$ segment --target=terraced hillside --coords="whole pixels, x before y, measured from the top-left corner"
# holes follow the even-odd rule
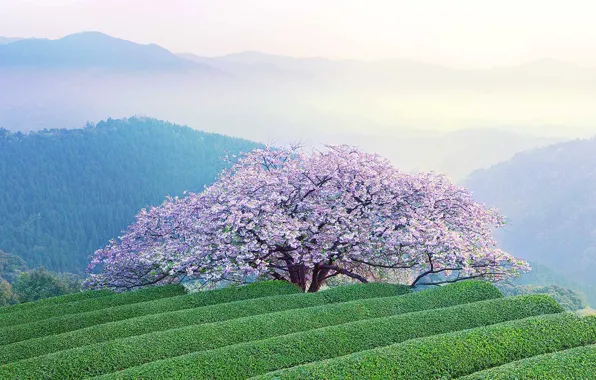
[[[504,298],[493,285],[482,282],[463,282],[417,292],[405,286],[374,283],[331,288],[317,293],[302,293],[294,286],[285,282],[269,281],[248,285],[188,294],[179,286],[158,287],[118,294],[105,291],[86,293],[0,309],[0,379],[84,378],[91,377],[122,379],[134,378],[151,379],[179,378],[206,379],[404,378],[413,379],[454,378],[469,375],[469,379],[490,378],[549,378],[551,373],[562,379],[569,373],[577,378],[596,377],[596,317],[581,317],[567,313],[549,296],[533,295]]]

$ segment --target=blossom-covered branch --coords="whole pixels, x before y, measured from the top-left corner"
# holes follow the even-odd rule
[[[412,270],[412,285],[442,283],[468,278],[501,279],[529,269],[526,263],[498,249],[491,230],[504,225],[504,219],[496,211],[474,201],[468,191],[435,174],[409,174],[398,171],[386,159],[346,146],[330,146],[325,151],[308,153],[299,148],[256,150],[244,156],[230,169],[223,172],[215,183],[200,193],[190,193],[182,198],[168,198],[161,206],[141,211],[124,235],[96,252],[89,268],[90,272],[99,264],[100,274],[90,274],[88,285],[96,287],[127,288],[176,281],[188,276],[208,282],[225,280],[244,281],[250,278],[266,277],[284,280],[297,284],[303,291],[317,292],[331,276],[345,276],[365,282],[367,270]]]

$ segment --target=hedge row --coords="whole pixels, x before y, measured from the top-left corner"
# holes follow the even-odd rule
[[[264,282],[236,288],[226,288],[213,293],[201,292],[149,302],[122,306],[73,315],[68,315],[37,322],[0,329],[0,345],[72,331],[105,323],[123,320],[145,315],[157,314],[176,310],[202,307],[197,313],[197,318],[202,318],[203,323],[218,321],[263,313],[269,311],[278,311],[319,305],[364,298],[391,296],[410,290],[404,286],[375,283],[354,285],[329,289],[323,292],[307,294],[301,293],[293,285],[282,282]],[[245,299],[242,301],[232,301],[235,299]],[[214,304],[218,300],[221,304]]]
[[[474,329],[420,339],[357,353],[343,357],[308,364],[270,373],[258,378],[262,379],[323,379],[349,378],[442,379],[458,377],[518,360],[538,355],[584,345],[596,343],[596,317],[580,317],[566,313],[530,318]]]
[[[145,302],[174,296],[185,297],[186,293],[182,285],[168,285],[164,286],[152,287],[131,292],[117,294],[99,299],[94,299],[62,305],[52,305],[48,307],[34,309],[8,315],[0,315],[0,326],[18,325],[47,319],[52,317],[85,312],[117,306]],[[183,303],[180,298],[169,300],[170,304],[180,305],[177,309],[201,306],[264,296],[296,293],[300,290],[294,285],[284,281],[263,281],[244,286],[232,286],[216,290],[193,293],[191,297],[186,297]]]
[[[544,313],[559,313],[561,309],[552,298],[541,296],[497,299],[439,309],[423,311],[383,318],[365,320],[307,331],[200,352],[149,363],[113,374],[114,378],[183,378],[210,379],[214,378],[229,379],[243,378],[266,373],[270,371],[343,355],[424,336],[476,327]],[[44,366],[44,362],[31,362],[15,371],[0,371],[0,375],[16,377],[39,373],[51,373],[61,377],[79,376],[114,371],[118,366],[103,369],[99,372],[88,372],[87,362],[79,363],[76,356],[72,358],[76,364],[78,372],[70,372],[71,368],[65,369],[69,363],[66,357],[63,363],[50,367]],[[135,351],[131,349],[126,355],[134,355]]]
[[[589,345],[570,349],[549,354],[541,355],[496,367],[469,375],[462,378],[467,380],[488,379],[517,379],[521,380],[534,379],[538,380],[547,379],[588,379],[596,377],[596,345]]]
[[[114,292],[109,290],[92,290],[94,291],[89,291],[73,293],[60,296],[46,298],[35,301],[29,302],[8,306],[0,307],[0,314],[9,313],[26,310],[47,305],[62,304],[90,299],[92,299],[114,294]]]
[[[366,319],[383,317],[417,311],[455,305],[498,297],[492,287],[478,283],[466,284],[462,283],[427,291],[401,296],[366,299],[259,315],[209,324],[199,325],[205,319],[201,314],[200,308],[171,313],[159,314],[96,326],[67,333],[20,342],[0,347],[0,364],[43,355],[76,347],[87,346],[75,351],[71,350],[60,355],[68,359],[72,355],[88,357],[90,362],[96,361],[98,355],[115,350],[130,352],[135,351],[126,364],[119,362],[120,367],[131,366],[131,361],[138,364],[145,362],[150,358],[163,358],[255,340]],[[112,341],[99,345],[93,343],[107,340]],[[146,333],[160,330],[169,330],[151,334]],[[134,336],[127,339],[118,339],[126,336]],[[475,288],[476,292],[469,292],[470,288]],[[139,362],[137,357],[142,357],[143,361]]]
[[[152,287],[116,294],[93,298],[84,299],[76,302],[39,305],[35,307],[11,313],[0,314],[0,327],[14,326],[48,319],[59,316],[86,312],[111,307],[130,304],[150,301],[175,296],[180,296],[186,293],[184,287],[180,285],[165,285]]]

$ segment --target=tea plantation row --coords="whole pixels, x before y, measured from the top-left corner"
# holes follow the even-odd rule
[[[392,378],[415,379],[453,378],[469,375],[469,379],[494,378],[561,378],[564,373],[576,374],[572,378],[595,378],[596,317],[580,317],[567,313],[549,296],[503,297],[493,285],[484,282],[468,281],[417,292],[405,286],[385,284],[362,284],[332,288],[316,293],[302,293],[293,285],[276,280],[188,294],[180,286],[172,285],[122,293],[95,291],[60,297],[0,309],[0,379],[57,379],[94,377],[116,379],[140,378],[145,379],[187,378],[192,379],[244,379],[249,378],[278,379]]]

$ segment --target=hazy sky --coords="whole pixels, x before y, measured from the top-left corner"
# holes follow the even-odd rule
[[[238,51],[253,50],[295,56],[320,56],[334,58],[378,59],[383,58],[407,58],[460,67],[473,67],[514,64],[547,57],[569,61],[581,65],[596,66],[596,2],[590,0],[310,0],[0,0],[0,36],[56,38],[79,31],[96,30],[118,37],[142,43],[154,42],[176,52],[191,52],[203,55],[220,55]]]

